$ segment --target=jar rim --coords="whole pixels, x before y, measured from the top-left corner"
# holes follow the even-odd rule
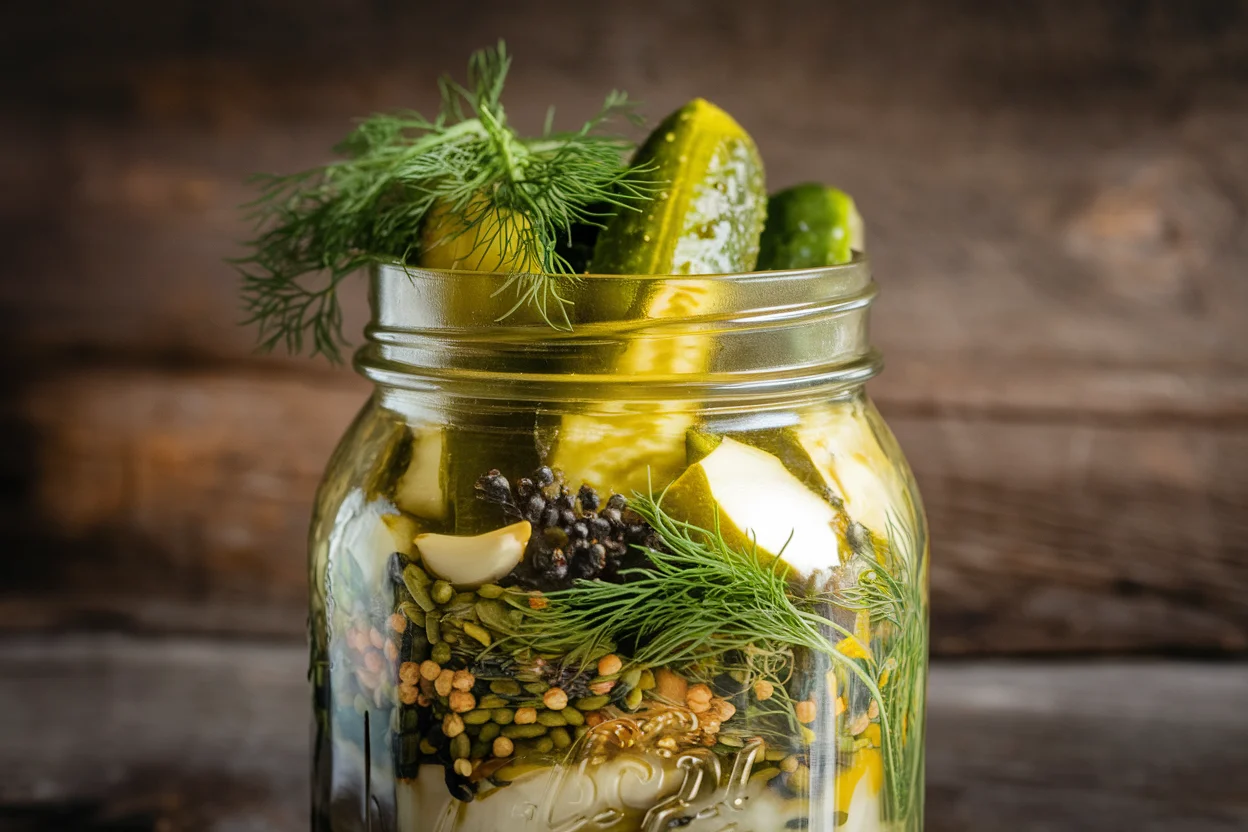
[[[717,273],[612,274],[587,272],[562,274],[534,273],[528,276],[575,279],[579,281],[604,282],[661,282],[675,279],[684,280],[729,281],[735,283],[765,281],[799,280],[853,272],[870,268],[870,258],[865,252],[853,250],[851,260],[844,263],[830,265],[776,270],[757,270],[745,272]],[[397,261],[379,261],[376,265],[384,269],[391,269],[443,279],[462,279],[465,275],[504,278],[514,277],[517,273],[497,272],[467,269],[437,269],[401,263]]]
[[[550,310],[524,306],[524,291],[550,291],[551,286],[522,280],[541,276],[438,270],[379,264],[373,269],[370,295],[374,316],[366,331],[368,342],[355,354],[356,369],[383,388],[450,391],[479,400],[530,398],[549,401],[591,398],[663,400],[681,396],[737,399],[792,395],[794,390],[859,386],[881,368],[881,358],[868,341],[868,309],[877,293],[866,256],[857,253],[849,263],[827,267],[721,275],[575,275],[557,285],[567,326],[547,314]]]

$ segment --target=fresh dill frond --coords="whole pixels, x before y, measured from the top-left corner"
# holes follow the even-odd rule
[[[922,578],[923,554],[908,527],[891,514],[887,519],[887,541],[874,541],[876,552],[858,551],[864,568],[855,584],[831,594],[831,602],[846,609],[867,611],[874,627],[880,628],[880,638],[873,639],[874,659],[879,672],[882,712],[894,728],[883,737],[888,798],[886,804],[892,818],[908,818],[922,794],[916,789],[923,765],[923,726],[925,712],[928,633]]]
[[[756,545],[743,552],[728,544],[719,527],[705,529],[669,516],[658,500],[638,493],[628,506],[651,526],[664,545],[660,548],[643,548],[650,565],[622,571],[622,583],[581,580],[568,589],[544,593],[545,607],[535,610],[525,606],[525,622],[513,637],[537,653],[563,656],[570,665],[582,664],[624,642],[632,646],[631,660],[641,666],[677,668],[702,665],[739,666],[739,656],[791,657],[795,647],[826,656],[861,681],[876,699],[881,698],[873,675],[858,661],[840,652],[827,634],[853,639],[854,633],[814,610],[820,600],[794,595],[780,556],[765,564]],[[888,732],[887,717],[882,715],[883,731]],[[772,661],[773,669],[785,663]]]
[[[490,230],[473,252],[488,247],[511,275],[498,289],[517,295],[512,311],[529,304],[551,325],[568,328],[567,302],[557,287],[573,270],[556,248],[576,224],[602,224],[605,211],[635,209],[653,190],[623,159],[631,144],[604,129],[615,118],[637,121],[633,104],[623,92],[609,93],[600,112],[575,131],[554,132],[550,118],[542,137],[522,139],[508,123],[501,98],[511,59],[502,42],[497,47],[478,51],[470,59],[466,86],[446,76],[440,80],[441,110],[433,120],[412,111],[378,115],[363,120],[334,150],[345,158],[321,167],[289,175],[257,177],[261,195],[246,207],[258,235],[246,243],[251,253],[232,262],[243,276],[242,296],[248,322],[258,326],[260,346],[266,350],[281,345],[298,354],[310,342],[311,352],[338,362],[345,339],[339,289],[346,277],[376,262],[418,267],[423,254],[421,228],[434,207],[443,210],[456,227],[455,236]]]

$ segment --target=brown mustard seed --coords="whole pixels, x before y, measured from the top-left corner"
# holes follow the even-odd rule
[[[730,719],[736,714],[736,707],[729,701],[722,699],[713,699],[711,705],[711,709],[718,719],[722,722]]]
[[[697,703],[709,704],[713,697],[713,693],[709,686],[705,684],[696,684],[688,688],[686,694],[686,702],[691,705]]]
[[[875,720],[879,715],[879,706],[877,700],[873,699],[870,703],[867,712],[868,719]]]
[[[473,768],[472,763],[467,759],[461,758],[454,761],[453,768],[455,773],[463,777],[468,777],[472,774]]]
[[[429,707],[432,703],[432,699],[428,696],[420,692],[417,697],[416,704],[421,707]]]
[[[376,628],[371,628],[369,634],[369,640],[373,647],[379,650],[382,649],[385,642],[385,638],[381,632]]]
[[[441,666],[437,663],[431,660],[425,660],[420,665],[420,675],[425,679],[431,681],[435,680],[441,672]]]
[[[461,669],[454,671],[452,682],[452,687],[458,691],[470,691],[476,682],[475,677],[470,671]]]
[[[552,687],[543,694],[543,702],[548,709],[556,711],[563,710],[568,704],[568,697],[565,691],[557,687]]]
[[[798,721],[804,724],[808,724],[814,721],[817,716],[817,708],[814,700],[803,700],[795,704],[795,710]]]
[[[450,713],[445,716],[442,723],[442,731],[445,736],[452,739],[465,731],[465,725],[460,715],[455,713]]]
[[[612,680],[607,680],[589,685],[589,690],[596,695],[604,695],[610,693],[615,686],[616,682]]]
[[[381,653],[375,650],[369,650],[364,657],[364,663],[366,668],[373,673],[377,673],[381,671],[385,664]]]
[[[528,598],[528,604],[532,610],[540,610],[546,608],[548,601],[543,597],[539,595],[533,595]]]
[[[711,708],[710,702],[692,701],[686,704],[690,711],[696,714],[701,714],[709,712]]]
[[[392,641],[387,641],[383,649],[386,658],[389,662],[393,662],[397,660],[399,653],[398,648]]]
[[[619,673],[622,669],[622,660],[614,654],[608,654],[600,659],[597,666],[598,676],[610,676]]]
[[[792,773],[796,771],[799,765],[799,761],[798,757],[794,755],[790,755],[783,759],[780,764],[780,769],[787,773]]]
[[[404,684],[414,685],[419,681],[420,677],[419,665],[413,662],[405,662],[400,665],[398,673],[399,678]]]
[[[838,716],[844,713],[847,709],[847,705],[844,697],[838,697],[835,701],[835,715]]]
[[[402,703],[406,705],[411,705],[416,703],[419,697],[419,693],[416,687],[410,684],[401,684],[399,687],[399,698]]]
[[[452,690],[454,672],[448,669],[443,669],[434,681],[434,688],[439,696],[449,696]]]
[[[851,734],[856,736],[864,732],[870,723],[870,719],[866,713],[861,713],[851,723],[849,729]]]
[[[465,713],[474,709],[476,704],[476,700],[473,694],[469,692],[460,690],[452,690],[449,695],[449,706],[451,710],[457,713]]]
[[[605,721],[604,716],[598,711],[593,711],[585,715],[585,722],[590,728],[595,727]]]
[[[499,736],[493,741],[492,752],[495,757],[503,758],[511,756],[514,751],[514,744],[512,740],[506,737]]]
[[[758,701],[765,701],[771,698],[775,689],[773,684],[766,680],[757,680],[753,686],[753,690],[755,697]]]
[[[533,707],[522,707],[515,710],[514,723],[518,725],[532,724],[537,722],[537,710]]]
[[[394,613],[388,617],[388,624],[391,630],[397,633],[402,633],[406,631],[407,625],[407,619],[405,615],[401,613]]]

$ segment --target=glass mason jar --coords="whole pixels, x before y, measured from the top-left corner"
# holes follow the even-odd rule
[[[707,277],[581,277],[560,282],[561,303],[538,278],[377,268],[371,277],[372,323],[355,365],[377,388],[334,453],[319,494],[311,533],[311,669],[315,708],[313,829],[478,832],[537,830],[922,830],[927,643],[927,534],[919,498],[902,452],[862,388],[881,366],[867,339],[868,309],[876,289],[862,258],[838,268]]]

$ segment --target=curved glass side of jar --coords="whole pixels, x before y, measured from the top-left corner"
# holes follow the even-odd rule
[[[357,363],[379,386],[339,445],[320,490],[311,535],[312,669],[315,709],[313,829],[484,832],[495,830],[921,830],[927,642],[927,536],[917,490],[895,440],[861,387],[879,362],[865,342],[865,313],[871,290],[864,263],[847,269],[769,276],[763,305],[750,298],[749,276],[714,278],[736,286],[723,314],[711,304],[630,304],[636,318],[590,309],[608,291],[654,299],[707,284],[709,280],[587,282],[572,333],[559,334],[543,324],[480,321],[492,312],[460,301],[451,279],[434,273],[374,275],[374,327]]]

